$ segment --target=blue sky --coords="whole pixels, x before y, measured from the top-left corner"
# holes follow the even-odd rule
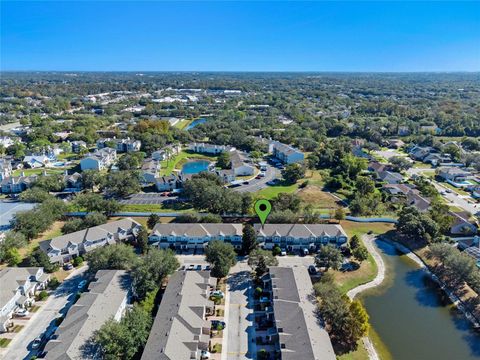
[[[88,70],[111,71],[120,70],[142,71],[250,71],[480,71],[480,2],[257,2],[138,2],[116,1],[78,2],[40,1],[30,2],[1,0],[1,70]]]

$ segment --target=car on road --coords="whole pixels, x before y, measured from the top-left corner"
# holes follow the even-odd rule
[[[287,253],[285,249],[282,249],[280,253],[280,256],[286,256],[287,254]]]
[[[195,270],[197,271],[201,271],[202,269],[202,265],[196,265]]]
[[[37,349],[42,345],[43,341],[43,336],[39,336],[35,338],[32,343],[32,349]]]
[[[187,270],[191,271],[195,270],[195,265],[194,264],[190,264],[187,269]]]
[[[211,270],[211,266],[210,265],[206,265],[204,269],[206,271],[210,271]]]
[[[243,185],[249,185],[249,181],[245,181],[244,180]]]
[[[80,290],[83,289],[86,285],[87,284],[87,280],[83,280],[78,284],[77,288]]]
[[[452,193],[452,190],[448,189],[444,191],[447,193]]]
[[[74,268],[73,264],[69,263],[65,263],[67,264],[64,264],[63,269],[66,270],[72,270]]]
[[[166,197],[169,195],[169,192],[163,192],[159,195]]]
[[[264,172],[260,172],[258,176],[263,177],[267,176],[266,175],[266,173]]]
[[[309,255],[309,250],[307,248],[303,248],[301,251],[301,255],[304,256]]]
[[[14,312],[15,316],[20,317],[24,317],[29,315],[29,311],[26,309],[20,309]]]
[[[308,271],[311,275],[315,275],[317,274],[317,270],[315,266],[313,265],[309,265],[308,270]]]
[[[258,180],[259,179],[261,179],[261,177],[262,176],[258,175],[254,178]]]

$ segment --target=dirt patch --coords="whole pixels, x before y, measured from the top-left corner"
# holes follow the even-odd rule
[[[335,209],[341,206],[338,202],[338,200],[334,198],[331,194],[326,192],[322,190],[317,186],[313,185],[308,185],[306,188],[300,189],[297,193],[300,197],[306,204],[312,204],[315,208],[320,209]]]

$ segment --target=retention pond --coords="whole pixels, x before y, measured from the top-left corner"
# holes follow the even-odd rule
[[[418,265],[407,257],[398,252],[394,246],[378,240],[376,244],[384,259],[387,269],[386,281],[379,287],[365,292],[361,296],[370,317],[371,324],[389,351],[394,360],[467,360],[480,359],[480,334],[472,329],[470,323],[451,304],[449,300],[440,289]]]

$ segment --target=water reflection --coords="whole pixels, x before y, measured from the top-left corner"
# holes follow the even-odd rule
[[[366,294],[363,299],[371,320],[372,325],[390,351],[394,359],[407,360],[415,359],[428,360],[467,360],[480,358],[480,335],[472,330],[469,322],[462,317],[431,278],[412,261],[398,252],[393,245],[377,240],[377,245],[380,249],[386,265],[388,274],[386,284],[378,291],[373,291]]]

